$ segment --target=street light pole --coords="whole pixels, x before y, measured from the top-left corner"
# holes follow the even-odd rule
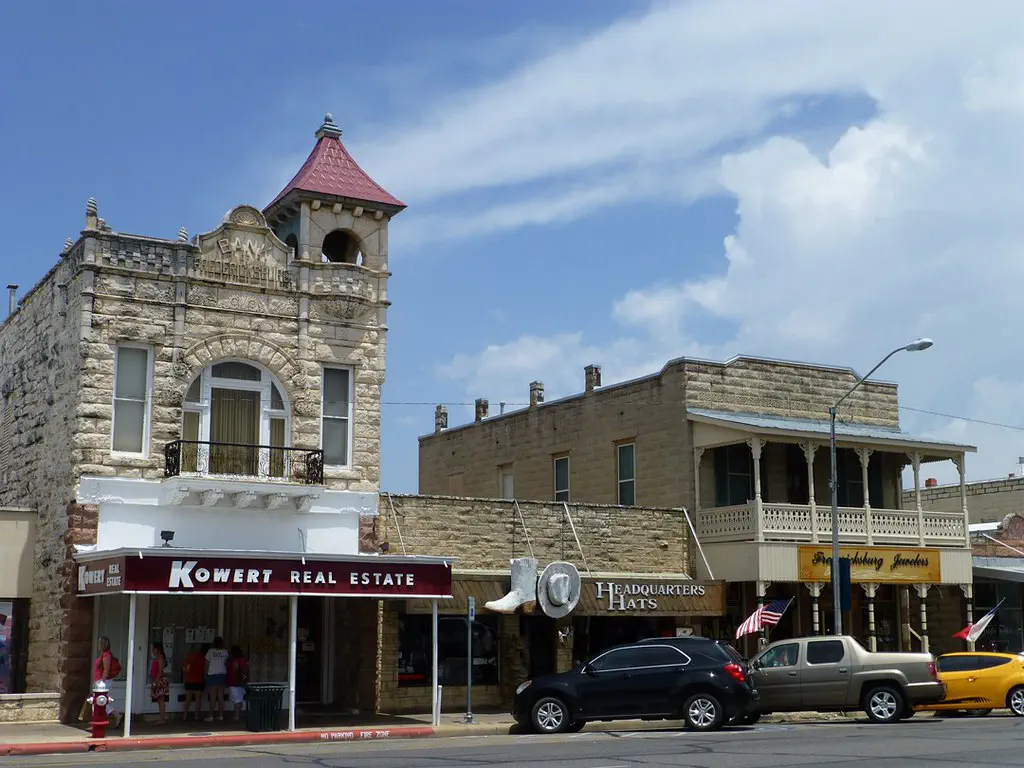
[[[834,632],[836,636],[842,635],[842,621],[840,591],[839,552],[839,537],[836,422],[839,406],[865,381],[892,357],[902,351],[923,351],[934,345],[932,339],[922,338],[912,343],[895,349],[888,354],[864,376],[859,378],[851,388],[829,409],[830,421],[830,479],[832,542],[831,585],[833,598]],[[864,488],[864,493],[868,494],[868,489]]]

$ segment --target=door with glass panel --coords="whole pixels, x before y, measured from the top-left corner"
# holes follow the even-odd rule
[[[282,393],[268,372],[244,362],[222,362],[207,368],[191,385],[185,397],[182,434],[183,440],[181,464],[183,472],[265,478],[286,478],[292,473],[286,443],[288,416]]]

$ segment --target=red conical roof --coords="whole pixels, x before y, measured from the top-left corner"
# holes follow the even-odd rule
[[[340,140],[341,132],[334,123],[332,116],[327,113],[324,123],[316,134],[318,141],[308,158],[293,178],[264,210],[269,210],[291,192],[295,190],[326,195],[401,209],[406,205],[390,194],[365,173],[350,155]]]

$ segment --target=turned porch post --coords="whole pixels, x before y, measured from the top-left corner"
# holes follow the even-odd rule
[[[869,466],[870,458],[873,452],[871,449],[861,448],[857,452],[861,465],[862,473],[863,501],[865,516],[865,527],[868,546],[873,544],[873,530],[870,499]]]
[[[913,466],[915,493],[915,500],[917,515],[918,536],[920,546],[925,546],[925,538],[923,510],[921,496],[920,476],[921,458],[920,454],[915,452],[909,455]]]
[[[815,454],[818,447],[817,443],[809,442],[801,446],[806,457],[808,472],[809,494],[808,498],[811,526],[811,539],[812,543],[818,543],[819,539],[818,534],[818,526],[815,496],[815,486],[814,463]]]
[[[754,485],[755,523],[756,527],[757,541],[764,541],[763,529],[762,496],[760,464],[764,442],[755,436],[746,442],[750,445],[753,461]]]

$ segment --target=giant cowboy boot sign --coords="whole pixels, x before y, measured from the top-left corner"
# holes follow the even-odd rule
[[[503,598],[485,603],[484,608],[499,613],[510,614],[515,613],[519,610],[524,613],[532,613],[536,605],[537,597],[538,561],[534,558],[518,558],[510,560],[511,574],[511,589]]]

